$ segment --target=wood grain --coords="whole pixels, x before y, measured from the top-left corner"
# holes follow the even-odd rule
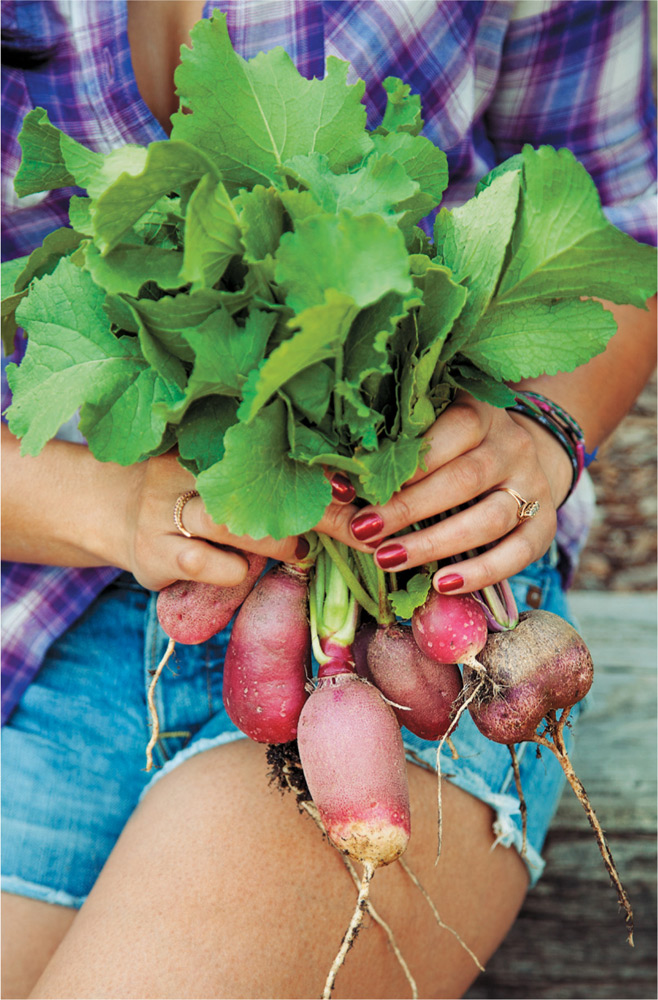
[[[634,950],[628,946],[616,899],[582,808],[570,791],[566,790],[545,846],[546,870],[536,888],[529,893],[516,925],[466,997],[535,1000],[573,998],[629,1000],[657,997],[656,803],[657,799],[656,762],[657,675],[656,594],[573,593],[571,604],[593,656],[596,671],[588,710],[579,720],[573,762],[602,824],[621,877],[633,905],[636,929]]]

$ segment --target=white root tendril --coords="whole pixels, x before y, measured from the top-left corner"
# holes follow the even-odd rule
[[[527,861],[527,807],[522,787],[518,757],[515,746],[509,743],[508,747],[512,760],[512,766],[517,793],[519,800],[519,805],[522,823],[522,841],[521,856]]]
[[[369,915],[385,932],[393,952],[411,988],[412,1000],[418,1000],[418,991],[416,982],[403,955],[400,950],[391,927],[381,916],[368,897],[366,904]],[[306,812],[322,833],[326,836],[326,832],[317,808],[311,800],[300,800],[299,804]],[[361,881],[349,857],[345,855],[340,855],[358,890],[361,886]],[[295,794],[295,790],[290,781],[289,769],[287,766],[282,769],[289,788]]]
[[[154,672],[151,682],[148,689],[147,700],[151,721],[151,736],[146,748],[146,772],[150,771],[153,767],[153,763],[152,752],[159,738],[160,733],[159,720],[154,698],[154,694],[157,683],[164,667],[170,658],[175,648],[175,644],[174,640],[170,638],[164,655]]]
[[[444,735],[438,744],[436,758],[437,785],[438,807],[438,839],[437,852],[435,864],[438,864],[442,848],[442,787],[441,764],[440,757],[443,746],[448,741],[451,734],[454,731],[461,716],[468,706],[478,694],[484,685],[484,680],[481,680],[476,686],[469,696],[462,703]],[[451,746],[453,758],[455,758],[455,749]]]
[[[361,880],[357,902],[353,915],[338,952],[326,980],[321,1000],[331,1000],[331,995],[334,987],[336,975],[343,964],[348,951],[352,945],[362,924],[364,913],[367,908],[370,885],[376,869],[372,864],[365,863],[363,876]]]
[[[484,967],[474,953],[463,940],[457,931],[452,927],[444,922],[441,918],[437,908],[432,898],[408,864],[403,858],[399,858],[398,862],[424,897],[431,909],[439,927],[448,931],[453,935],[471,958],[477,967],[481,972],[485,971]]]

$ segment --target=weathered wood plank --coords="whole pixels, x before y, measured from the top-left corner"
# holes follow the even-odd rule
[[[595,661],[595,679],[590,707],[578,724],[574,763],[600,819],[636,916],[635,949],[628,948],[615,896],[581,805],[567,789],[545,845],[546,871],[538,886],[529,894],[514,929],[466,996],[469,1000],[506,998],[510,1000],[581,1000],[653,998],[657,997],[656,794],[656,595],[598,594],[573,594],[572,604]]]

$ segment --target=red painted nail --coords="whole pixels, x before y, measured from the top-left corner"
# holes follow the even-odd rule
[[[456,573],[451,573],[442,577],[436,582],[435,587],[439,593],[446,593],[460,588],[465,584],[462,576]]]
[[[338,502],[345,503],[349,503],[356,497],[356,490],[348,478],[343,474],[338,472],[333,475],[331,479],[331,490],[333,499]]]
[[[408,555],[405,547],[398,543],[391,543],[378,550],[375,557],[377,562],[382,569],[390,569],[398,566],[407,561]]]
[[[308,554],[310,550],[310,544],[304,536],[299,536],[295,550],[295,557],[298,561],[304,559]]]
[[[384,523],[380,515],[374,512],[358,515],[351,521],[351,528],[352,532],[359,541],[366,541],[372,538],[382,530]]]

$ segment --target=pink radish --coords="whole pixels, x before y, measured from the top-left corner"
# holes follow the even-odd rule
[[[251,590],[267,564],[266,557],[252,553],[244,552],[249,564],[247,575],[242,583],[233,587],[221,587],[200,582],[179,580],[160,591],[157,601],[157,615],[162,628],[173,640],[182,644],[197,644],[203,642],[224,629]]]
[[[487,641],[487,622],[483,609],[471,595],[444,595],[432,590],[425,603],[414,611],[412,618],[413,635],[419,647],[425,655],[441,663],[470,663]]]
[[[330,842],[340,851],[363,864],[364,869],[355,910],[325,983],[322,1000],[329,1000],[337,974],[362,923],[372,878],[376,869],[396,861],[406,849],[410,834],[410,808],[404,749],[399,726],[393,712],[373,685],[353,674],[341,659],[320,666],[317,686],[304,706],[299,720],[298,749],[308,788]]]
[[[224,662],[223,693],[225,707],[230,718],[244,733],[257,742],[277,744],[295,740],[300,712],[308,696],[306,685],[310,669],[311,642],[307,607],[308,573],[281,563],[266,573],[242,604],[233,627]]]
[[[397,704],[392,706],[399,723],[421,738],[434,741],[439,739],[448,731],[453,713],[453,705],[462,688],[461,674],[455,663],[440,663],[424,654],[417,645],[410,626],[401,622],[387,626],[380,626],[374,630],[367,648],[365,670],[362,662],[357,664],[357,672],[372,682],[389,701]]]
[[[394,862],[406,849],[410,832],[410,817],[405,755],[400,729],[394,714],[374,686],[360,678],[338,661],[321,669],[318,684],[303,708],[299,721],[298,744],[302,766],[311,796],[318,809],[330,841],[343,853],[374,868]]]

